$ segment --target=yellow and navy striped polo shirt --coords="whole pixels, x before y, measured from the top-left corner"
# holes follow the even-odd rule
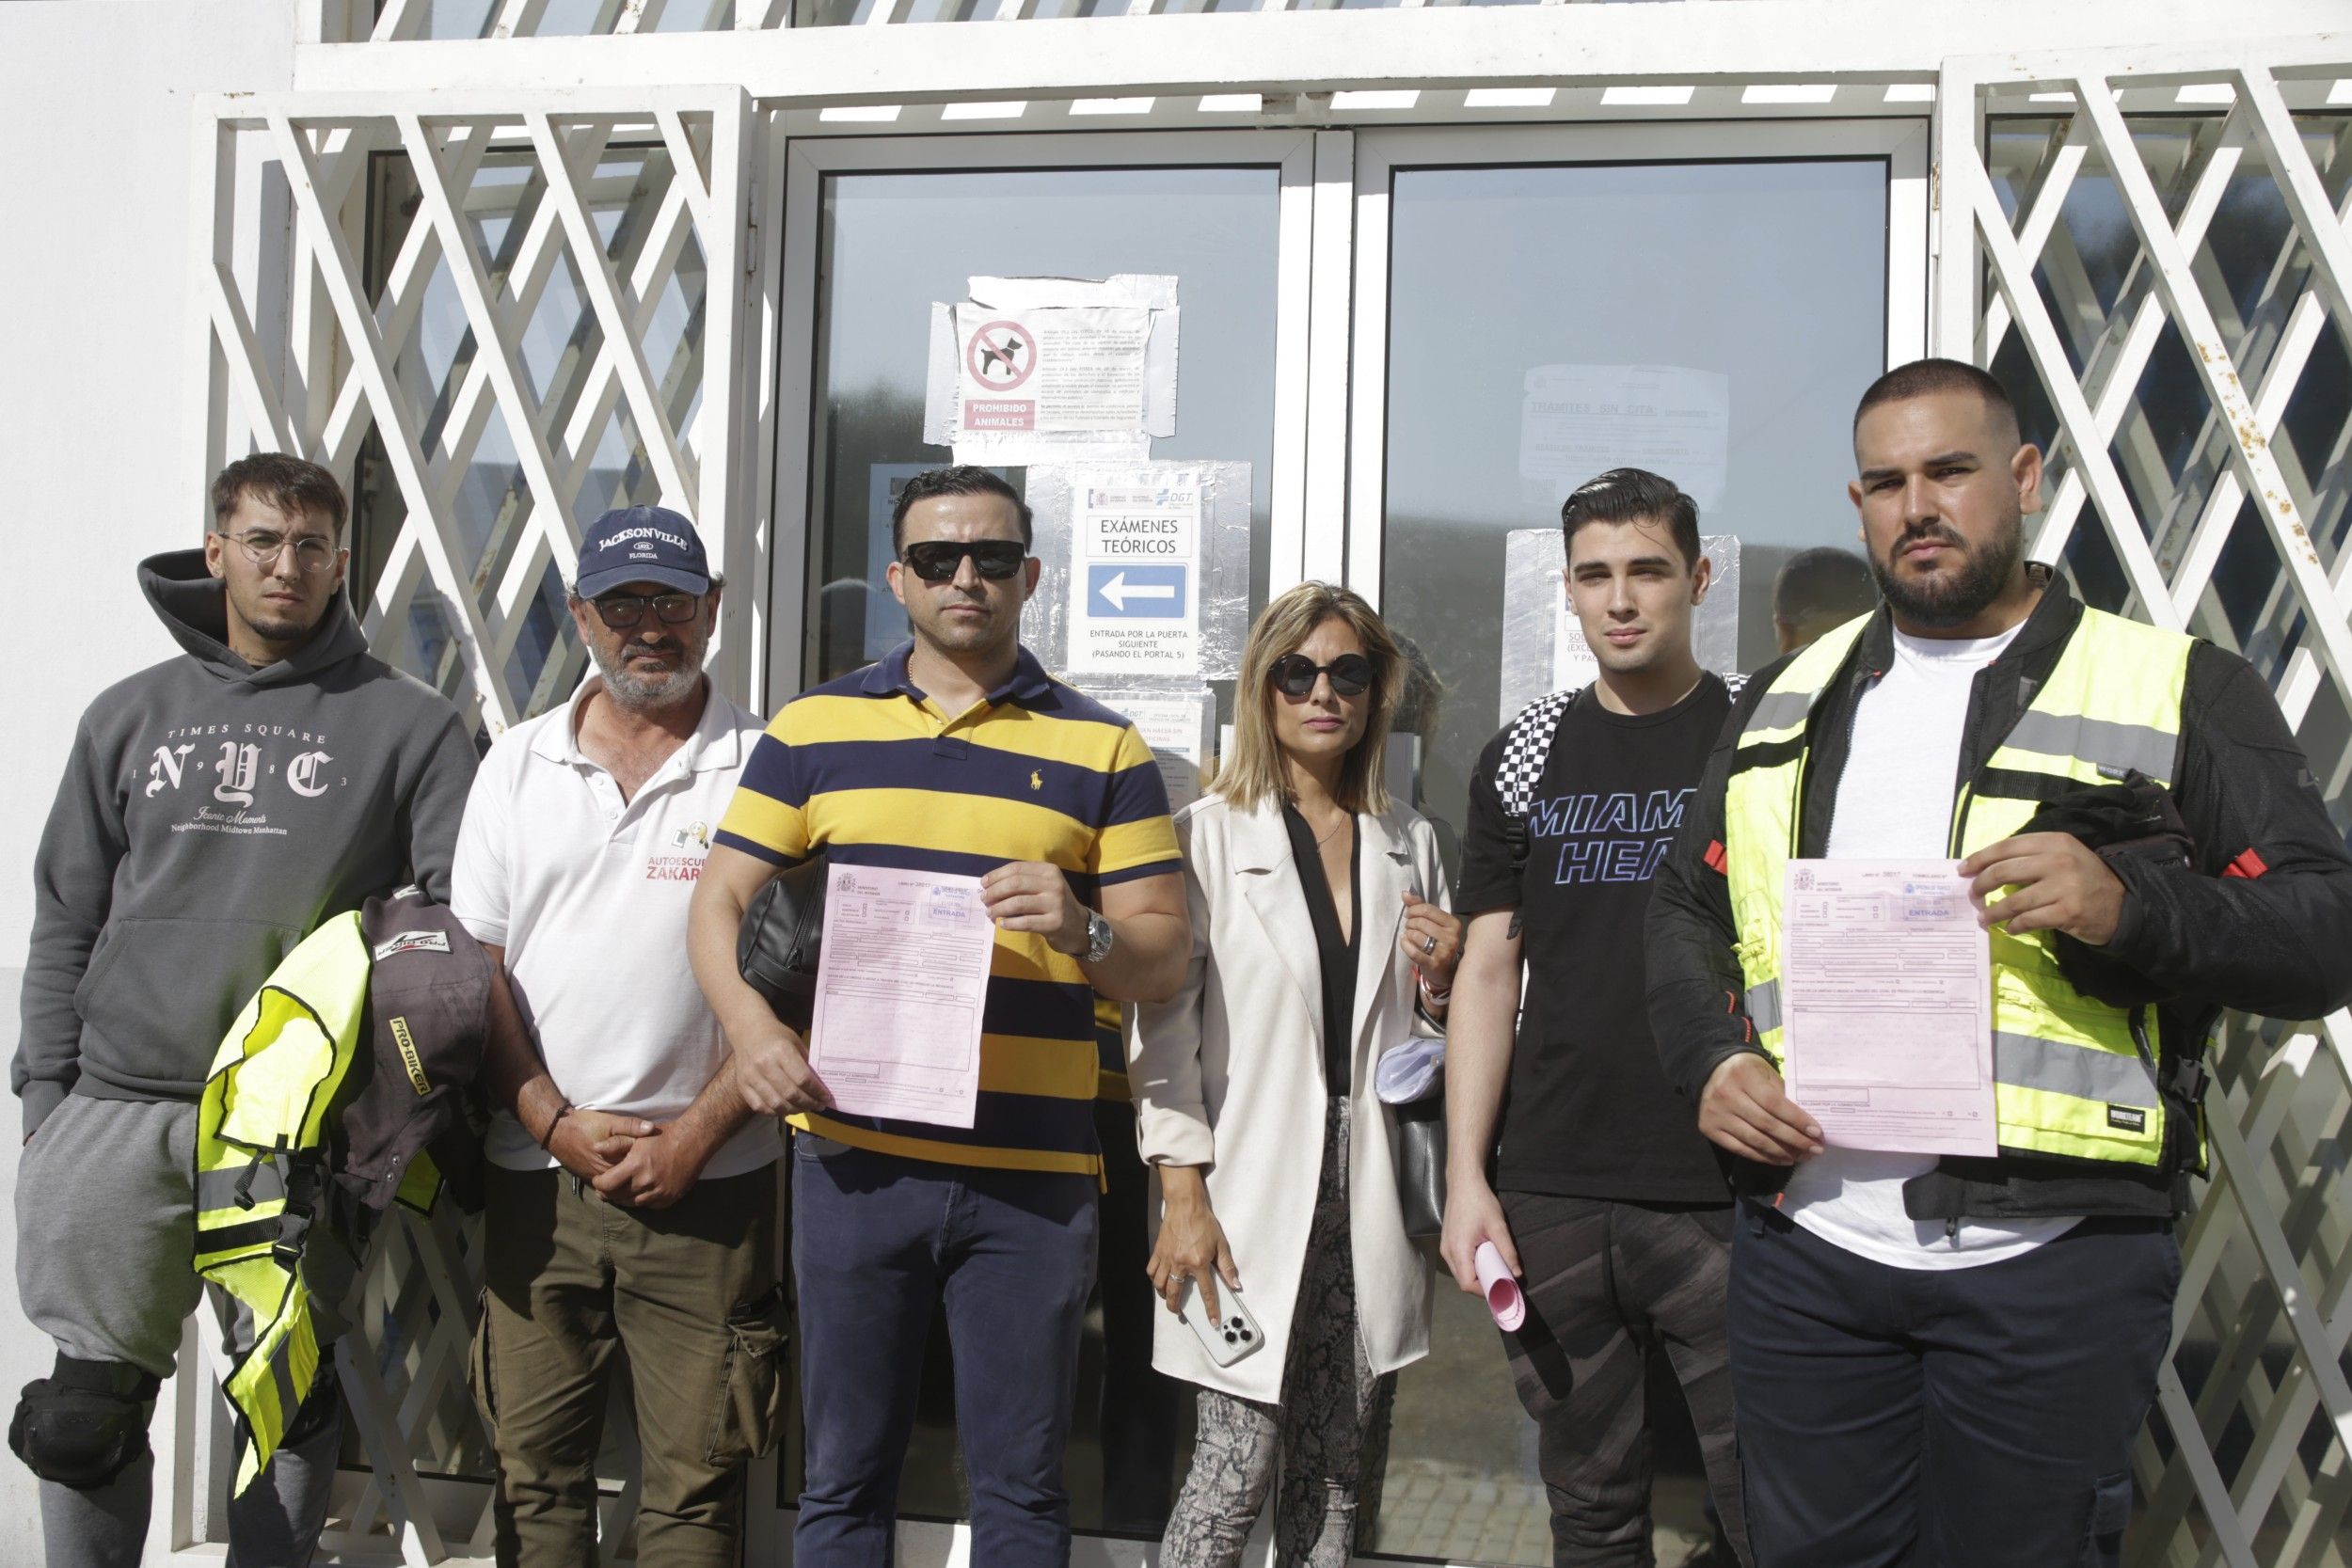
[[[1181,870],[1164,783],[1148,748],[1125,719],[1047,675],[1025,647],[1010,680],[962,714],[949,716],[908,679],[909,642],[877,664],[805,692],[778,712],[749,758],[716,841],[782,865],[821,849],[832,863],[979,876],[1009,862],[1040,861],[1061,868],[1081,901],[1094,907],[1100,886]],[[791,1117],[796,1127],[854,1146],[917,1159],[999,1167],[1098,1174],[1101,1166],[1090,1105],[1101,1085],[1095,995],[1077,959],[1054,950],[1037,934],[998,930],[986,999],[977,1117],[971,1130],[834,1112]]]

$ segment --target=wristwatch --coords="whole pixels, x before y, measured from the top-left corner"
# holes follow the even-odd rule
[[[1111,953],[1115,940],[1115,930],[1110,922],[1100,912],[1089,911],[1088,920],[1088,944],[1084,957],[1085,961],[1090,964],[1102,962]]]

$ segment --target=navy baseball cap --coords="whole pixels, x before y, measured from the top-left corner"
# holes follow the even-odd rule
[[[592,599],[634,582],[651,582],[695,594],[706,593],[711,584],[707,554],[693,526],[681,515],[661,507],[641,506],[607,511],[583,533],[575,591],[581,599]]]

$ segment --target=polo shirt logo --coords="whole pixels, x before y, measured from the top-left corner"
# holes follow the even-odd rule
[[[1041,791],[1043,783],[1041,769],[1033,769],[1030,775],[1030,787],[1034,793]]]

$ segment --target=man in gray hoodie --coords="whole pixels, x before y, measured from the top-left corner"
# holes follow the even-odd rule
[[[38,1474],[49,1562],[130,1568],[139,1560],[152,1492],[147,1424],[199,1290],[192,1266],[196,1104],[223,1032],[277,963],[316,926],[410,879],[445,904],[455,839],[477,757],[465,724],[445,698],[371,656],[343,592],[345,499],[331,474],[299,458],[262,453],[229,466],[212,487],[215,525],[202,548],[157,555],[140,565],[142,588],[183,653],[112,686],[85,713],[34,863],[35,917],[12,1077],[26,1130],[17,1185],[18,1284],[25,1316],[57,1343],[56,1368],[24,1392],[9,1443]],[[295,1414],[268,1471],[230,1506],[231,1564],[307,1563],[322,1522],[342,1423],[332,1377]],[[320,1290],[322,1340],[336,1331],[334,1292]]]

